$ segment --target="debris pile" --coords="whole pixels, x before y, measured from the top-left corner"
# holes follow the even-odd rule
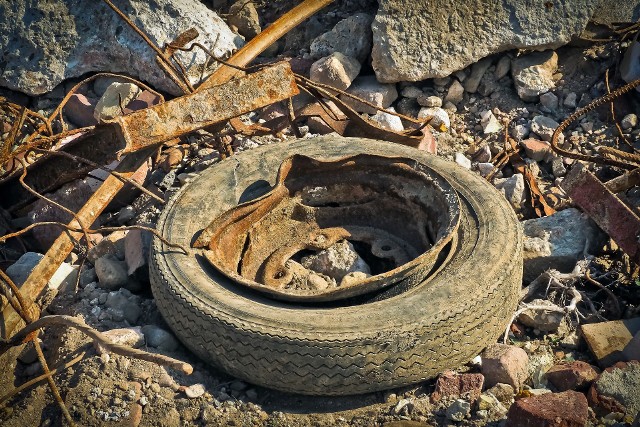
[[[0,282],[3,322],[0,356],[3,366],[0,424],[10,426],[62,418],[71,426],[125,421],[133,425],[398,425],[404,421],[424,425],[638,425],[640,421],[640,246],[640,186],[639,59],[637,10],[615,2],[546,2],[543,10],[532,10],[527,2],[509,0],[507,4],[420,2],[410,7],[397,0],[305,1],[283,16],[292,2],[163,0],[154,8],[139,0],[70,1],[26,2],[14,8],[0,6],[0,64]],[[381,139],[444,157],[488,181],[510,203],[524,230],[524,277],[517,310],[503,322],[505,333],[467,364],[415,385],[368,395],[331,398],[290,395],[259,387],[212,369],[177,338],[159,312],[149,286],[149,256],[154,235],[176,251],[192,251],[161,237],[154,227],[170,197],[208,167],[239,152],[301,138],[333,134]],[[374,267],[348,239],[288,261],[301,287],[334,288],[375,275]],[[237,196],[242,203],[270,191],[267,185]]]

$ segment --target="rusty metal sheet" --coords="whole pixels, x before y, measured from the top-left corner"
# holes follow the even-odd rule
[[[126,145],[120,154],[136,151],[144,147],[158,144],[185,134],[240,115],[299,94],[290,66],[286,61],[217,86],[201,90],[152,107],[134,112],[126,116],[118,117],[108,122],[116,125]]]
[[[284,160],[278,172],[276,186],[266,195],[226,211],[202,231],[193,247],[204,249],[204,255],[214,267],[237,283],[279,299],[294,301],[331,301],[381,290],[397,284],[410,286],[422,282],[436,264],[439,255],[455,235],[459,223],[460,209],[457,193],[443,177],[410,159],[360,154],[332,161],[324,161],[297,154]],[[331,281],[300,265],[302,254],[326,249],[345,240],[360,248],[361,255],[372,262],[372,276],[364,278],[346,277]]]
[[[625,251],[634,262],[640,265],[640,218],[625,204],[617,197],[599,180],[581,164],[576,164],[562,182],[561,186],[576,204],[581,208]]]

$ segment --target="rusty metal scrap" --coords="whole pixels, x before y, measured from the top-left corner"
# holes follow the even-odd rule
[[[410,159],[361,154],[332,161],[324,161],[297,154],[284,160],[278,172],[276,186],[264,196],[231,209],[222,214],[203,230],[193,247],[204,249],[204,254],[211,264],[235,282],[280,299],[296,301],[327,301],[364,294],[398,284],[410,286],[421,282],[430,272],[444,248],[455,237],[460,215],[458,195],[443,177]],[[371,277],[343,279],[334,285],[312,278],[314,273],[295,261],[301,252],[327,249],[342,239],[367,248],[368,258],[375,261]]]
[[[261,107],[292,97],[299,93],[290,65],[285,61],[264,69],[230,81],[224,84],[201,90],[149,108],[137,111],[125,116],[120,116],[106,123],[115,125],[126,146],[121,150],[121,154],[133,152],[145,147],[159,144],[166,141],[249,112]]]
[[[562,182],[561,186],[578,206],[582,209],[602,228],[635,263],[640,264],[640,218],[599,180],[581,164],[576,164]]]

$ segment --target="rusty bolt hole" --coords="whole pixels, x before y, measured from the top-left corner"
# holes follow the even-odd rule
[[[413,160],[395,157],[360,155],[327,161],[296,155],[282,161],[274,188],[257,199],[243,203],[223,213],[204,229],[194,246],[205,249],[204,254],[212,265],[235,282],[279,299],[298,301],[332,301],[376,292],[392,286],[405,287],[423,281],[435,265],[441,251],[452,239],[457,229],[459,217],[459,201],[456,193],[446,180],[435,172]]]

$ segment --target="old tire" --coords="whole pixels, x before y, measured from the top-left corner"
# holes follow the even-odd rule
[[[392,297],[368,303],[327,307],[302,306],[269,299],[234,284],[216,271],[197,253],[185,254],[154,239],[151,259],[151,284],[158,308],[181,341],[199,357],[248,382],[288,392],[323,395],[346,395],[375,391],[414,383],[431,378],[445,369],[455,367],[470,360],[500,335],[516,305],[522,278],[522,236],[517,218],[503,196],[477,175],[445,160],[411,148],[385,142],[353,138],[325,137],[263,147],[239,154],[204,171],[170,200],[159,221],[158,230],[167,240],[189,247],[197,233],[217,215],[238,203],[264,180],[273,183],[278,166],[285,157],[295,153],[328,158],[363,153],[402,156],[412,158],[432,168],[449,180],[459,193],[463,211],[457,243],[444,265],[421,284]]]

